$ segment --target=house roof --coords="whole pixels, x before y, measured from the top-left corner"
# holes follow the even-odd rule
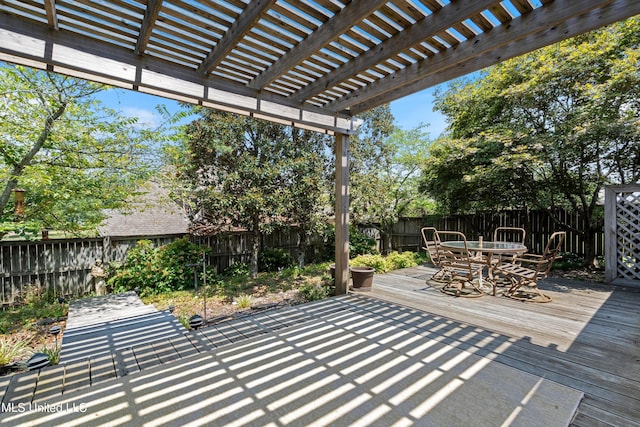
[[[98,228],[100,236],[118,237],[133,236],[152,236],[182,234],[188,234],[189,221],[181,207],[169,198],[168,192],[155,183],[148,183],[135,198],[137,200],[129,203],[127,211],[111,210],[105,211],[108,216]]]
[[[358,126],[352,115],[556,42],[635,15],[640,14],[639,0],[223,0],[204,1],[184,0],[39,0],[7,0],[0,2],[0,59],[196,104],[320,131],[350,133]]]

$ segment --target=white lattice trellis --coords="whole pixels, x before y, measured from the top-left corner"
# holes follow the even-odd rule
[[[636,286],[640,286],[640,184],[611,186],[605,188],[605,234],[606,256],[606,267],[605,276],[607,283]]]

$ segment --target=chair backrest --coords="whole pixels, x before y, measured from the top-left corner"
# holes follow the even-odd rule
[[[435,227],[422,227],[421,230],[423,245],[422,249],[426,250],[428,253],[432,263],[435,265],[439,265],[438,254],[438,247],[439,243],[437,235],[436,236],[437,231]]]
[[[554,261],[559,258],[559,253],[561,250],[566,236],[566,232],[554,232],[550,237],[544,252],[542,256],[544,261],[543,263],[539,264],[537,270],[537,275],[541,278],[545,278],[551,270]]]
[[[519,243],[524,244],[525,242],[526,233],[525,229],[517,227],[497,227],[494,231],[493,237],[493,241],[508,242]]]
[[[455,270],[456,274],[465,274],[470,280],[473,275],[473,269],[471,261],[471,256],[468,247],[466,237],[463,233],[455,231],[436,231],[435,234],[439,243],[446,241],[459,241],[461,243],[459,248],[447,248],[443,247],[439,244],[437,247],[438,251],[438,257],[441,268],[446,269]]]

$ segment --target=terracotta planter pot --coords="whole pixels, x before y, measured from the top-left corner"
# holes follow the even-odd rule
[[[373,277],[375,270],[373,267],[350,267],[351,274],[352,278],[352,284],[353,288],[363,290],[368,290],[372,287]]]

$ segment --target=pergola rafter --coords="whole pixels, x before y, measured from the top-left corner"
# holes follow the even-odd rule
[[[336,154],[336,281],[339,293],[345,291],[348,260],[348,137],[359,125],[354,115],[399,98],[533,50],[640,13],[640,0],[226,0],[17,0],[0,0],[0,60],[31,66],[195,104],[337,135]]]

